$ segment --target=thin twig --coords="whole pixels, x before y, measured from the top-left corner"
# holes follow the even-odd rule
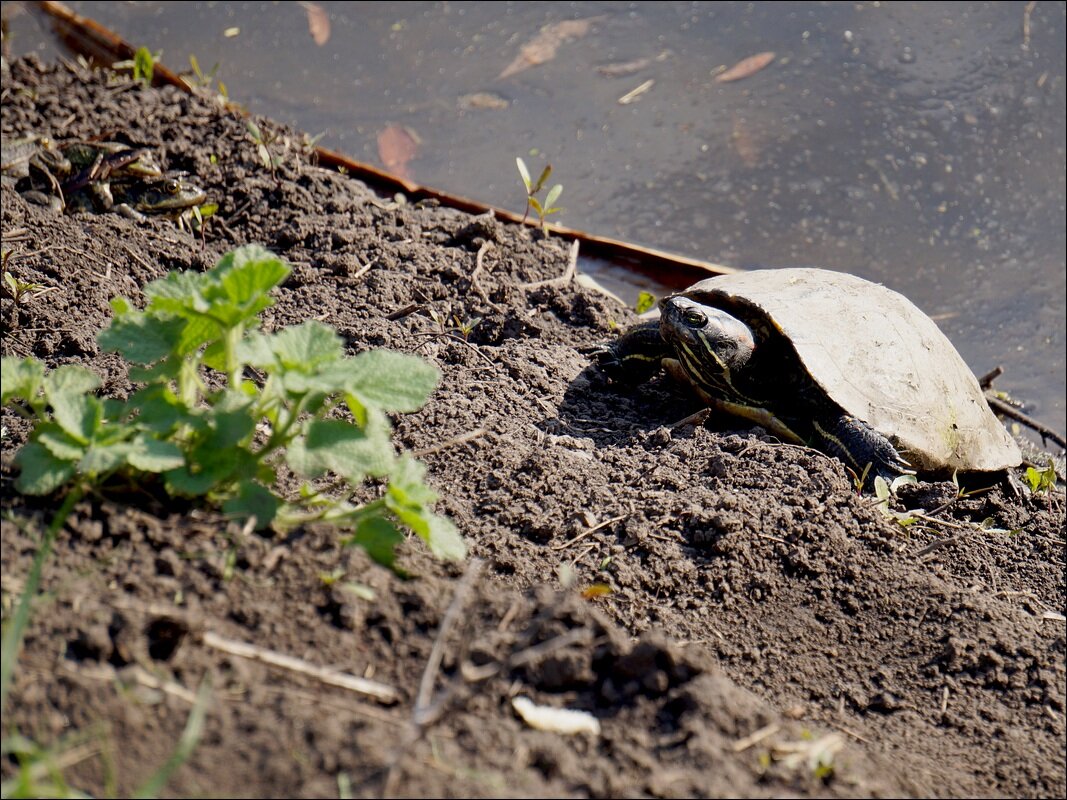
[[[984,375],[978,379],[979,385],[983,390],[989,390],[996,378],[1003,374],[1004,370],[1001,365],[997,365]]]
[[[467,597],[481,570],[483,562],[475,557],[470,561],[464,574],[456,588],[453,598],[439,626],[432,649],[423,672],[407,735],[403,743],[399,746],[387,768],[382,789],[382,797],[392,797],[395,793],[399,765],[430,724],[436,719],[437,714],[444,704],[444,698],[439,699],[438,704],[432,704],[433,692],[443,656],[445,642],[451,630],[466,605]]]
[[[479,249],[476,255],[475,267],[470,276],[471,286],[477,293],[481,300],[497,312],[502,314],[506,312],[502,307],[490,300],[485,290],[480,284],[478,279],[479,275],[484,269],[484,258],[486,253],[494,247],[493,241],[485,241]]]
[[[568,253],[568,262],[564,273],[561,277],[521,284],[523,289],[528,289],[538,288],[546,286],[567,286],[574,278],[577,271],[577,265],[580,242],[577,239],[573,240]]]
[[[1048,439],[1063,449],[1067,449],[1067,439],[1049,427],[1027,415],[1009,403],[995,396],[987,394],[986,399],[991,408],[998,413],[1002,414],[1034,430],[1044,439]]]
[[[209,631],[205,631],[201,638],[205,645],[229,654],[251,660],[257,661],[311,677],[321,682],[373,697],[387,703],[397,702],[400,694],[392,686],[354,676],[335,670],[314,665],[300,659],[234,640],[227,639]]]
[[[608,526],[625,519],[628,515],[624,514],[609,519],[591,527],[567,541],[563,543],[551,546],[550,549],[555,550],[562,550],[574,544],[589,535]]]
[[[444,642],[466,603],[466,599],[482,567],[482,560],[474,558],[470,562],[456,590],[452,601],[443,618],[421,679],[413,716],[415,724],[419,727],[423,726],[422,718],[429,707],[443,653]]]
[[[428,455],[481,438],[487,433],[486,429],[480,427],[439,443],[412,451],[412,455],[416,457],[422,457]]]
[[[732,748],[735,753],[739,753],[744,751],[759,743],[765,739],[778,733],[781,729],[780,725],[776,723],[771,723],[738,740],[733,743]]]

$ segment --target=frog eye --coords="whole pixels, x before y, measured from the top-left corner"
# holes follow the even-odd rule
[[[174,179],[169,179],[165,181],[164,186],[165,191],[169,194],[177,194],[180,188],[180,184],[178,180]]]
[[[683,318],[686,324],[695,328],[703,327],[707,322],[707,316],[701,311],[691,307],[683,312]]]

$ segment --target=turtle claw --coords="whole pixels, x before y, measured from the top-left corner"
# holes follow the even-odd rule
[[[915,470],[899,452],[890,440],[863,421],[848,415],[842,415],[834,419],[815,420],[813,446],[846,462],[866,489],[873,489],[875,477],[881,477],[889,483],[902,475],[915,474]]]

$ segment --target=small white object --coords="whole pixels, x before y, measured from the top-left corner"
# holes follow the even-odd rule
[[[512,699],[513,708],[527,724],[536,729],[568,735],[583,733],[599,735],[601,731],[599,720],[589,713],[583,711],[535,705],[528,697],[520,696]]]

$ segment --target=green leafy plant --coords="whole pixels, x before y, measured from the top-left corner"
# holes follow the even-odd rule
[[[264,248],[250,244],[225,255],[209,273],[173,272],[145,287],[148,305],[139,311],[123,298],[113,300],[114,320],[98,337],[102,349],[117,352],[132,363],[130,379],[143,385],[126,402],[95,397],[101,379],[82,367],[64,366],[47,373],[38,361],[3,358],[2,399],[38,424],[15,459],[22,470],[15,487],[26,494],[48,494],[69,483],[97,486],[117,476],[137,481],[157,476],[169,494],[203,499],[234,519],[283,528],[322,519],[351,531],[345,542],[364,547],[374,559],[391,566],[405,527],[423,538],[438,557],[464,557],[464,543],[450,520],[431,511],[436,495],[424,482],[425,468],[409,455],[394,451],[388,414],[415,411],[423,405],[438,382],[439,370],[416,356],[381,350],[346,357],[342,340],[333,329],[314,320],[269,334],[259,331],[259,314],[274,303],[269,293],[288,276],[291,268]],[[331,473],[342,480],[341,494],[326,496],[306,483],[296,498],[284,499],[274,486],[282,466],[311,481]],[[369,478],[385,486],[378,498],[360,505],[354,499]],[[263,377],[260,383],[245,378],[251,370]]]
[[[4,270],[3,277],[3,283],[5,289],[16,305],[20,305],[28,299],[32,299],[50,290],[40,284],[22,281],[16,277],[10,272]]]
[[[1055,465],[1050,459],[1045,470],[1039,470],[1032,466],[1028,466],[1025,472],[1025,477],[1032,494],[1041,494],[1050,492],[1056,486],[1056,476]]]
[[[153,54],[147,47],[139,47],[131,59],[115,62],[111,67],[116,70],[127,69],[132,70],[134,82],[140,82],[145,86],[151,86],[153,78],[155,66],[159,61],[162,55],[162,50]]]
[[[277,138],[274,135],[264,134],[260,127],[251,120],[247,120],[246,125],[249,135],[255,146],[257,157],[262,165],[271,172],[273,178],[276,168],[280,162],[280,158],[276,156],[272,155],[268,147]]]
[[[546,165],[536,182],[532,181],[530,174],[522,158],[517,156],[516,164],[527,193],[527,204],[523,219],[524,224],[532,207],[537,214],[543,232],[547,237],[548,231],[546,218],[552,214],[561,212],[563,209],[554,205],[564,189],[560,183],[555,185],[548,191],[543,203],[537,199],[536,195],[540,193],[552,172],[552,165]]]

